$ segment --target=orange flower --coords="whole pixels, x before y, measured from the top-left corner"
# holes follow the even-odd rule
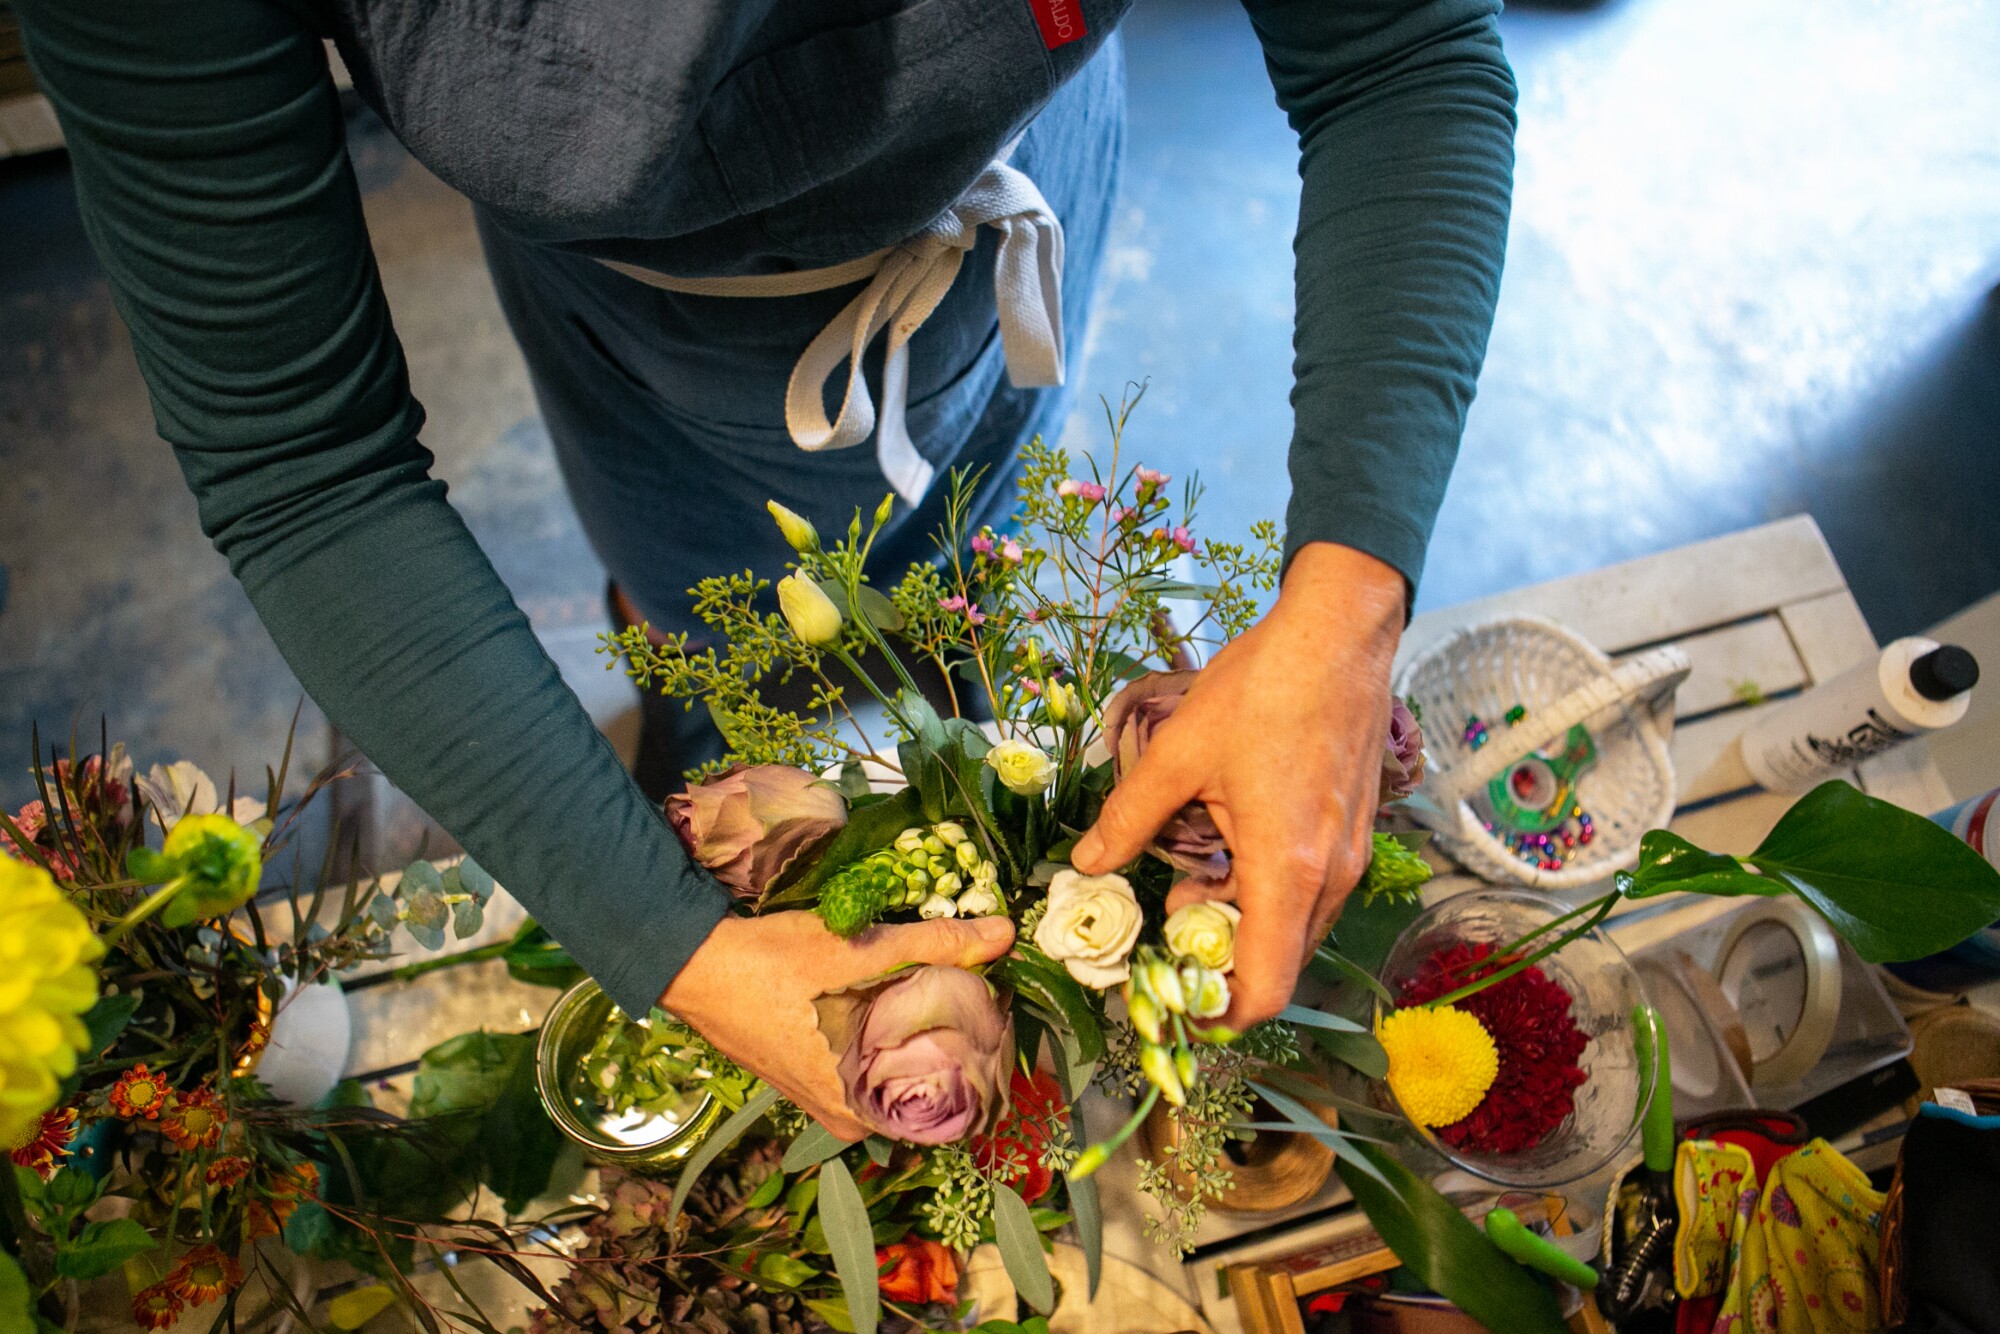
[[[212,1093],[204,1089],[185,1094],[169,1094],[161,1127],[163,1134],[183,1151],[190,1151],[212,1147],[219,1142],[225,1122],[222,1106]]]
[[[162,1330],[172,1325],[184,1309],[184,1303],[169,1287],[165,1281],[140,1290],[132,1299],[132,1309],[134,1320],[141,1328],[149,1330]]]
[[[880,1293],[890,1300],[922,1304],[955,1301],[959,1275],[955,1252],[937,1242],[923,1239],[911,1240],[876,1249],[878,1270],[885,1270],[878,1279]]]
[[[145,1063],[139,1063],[126,1072],[110,1090],[109,1101],[119,1115],[127,1119],[157,1120],[172,1091],[165,1079],[149,1072]]]
[[[212,1243],[187,1252],[163,1282],[173,1294],[190,1306],[198,1306],[219,1299],[242,1283],[244,1274],[238,1262]]]
[[[45,1112],[35,1133],[28,1141],[9,1153],[13,1164],[35,1171],[44,1181],[52,1177],[60,1161],[68,1156],[78,1114],[74,1108],[58,1107]]]
[[[243,1043],[237,1050],[237,1071],[242,1074],[262,1053],[268,1044],[270,1036],[270,1025],[268,1020],[260,1018],[253,1021]]]
[[[227,1189],[243,1181],[249,1173],[251,1163],[241,1156],[229,1155],[218,1158],[209,1164],[205,1173],[206,1183]]]
[[[246,1240],[278,1234],[296,1210],[302,1198],[312,1198],[316,1193],[319,1182],[319,1173],[316,1165],[308,1161],[297,1164],[285,1175],[272,1182],[269,1201],[253,1199],[246,1205],[245,1232]]]

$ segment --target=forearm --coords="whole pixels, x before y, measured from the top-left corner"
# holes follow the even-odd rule
[[[1488,0],[1366,4],[1256,3],[1251,5],[1281,101],[1299,135],[1303,186],[1296,249],[1295,432],[1290,454],[1293,494],[1288,516],[1287,560],[1309,542],[1334,541],[1366,552],[1398,569],[1414,589],[1474,391],[1498,294],[1511,189],[1514,90]]]

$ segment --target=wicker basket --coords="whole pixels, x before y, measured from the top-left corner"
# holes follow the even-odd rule
[[[1602,651],[1552,621],[1523,615],[1468,626],[1413,658],[1397,675],[1396,691],[1417,703],[1427,726],[1426,779],[1411,813],[1434,832],[1440,846],[1470,871],[1488,881],[1557,890],[1591,884],[1635,862],[1642,833],[1667,823],[1675,807],[1676,787],[1667,741],[1672,729],[1672,693],[1691,667],[1678,647],[1655,649],[1614,665]],[[1524,861],[1484,826],[1470,799],[1518,761],[1562,738],[1578,723],[1592,732],[1599,760],[1578,779],[1577,797],[1594,822],[1595,836],[1558,869],[1543,869]],[[1519,724],[1491,729],[1486,743],[1475,751],[1457,730],[1471,715],[1497,722],[1518,705],[1526,710]]]

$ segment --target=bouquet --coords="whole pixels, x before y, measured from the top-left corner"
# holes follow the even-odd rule
[[[440,1218],[474,1186],[444,1120],[429,1124],[381,1114],[350,1084],[310,1109],[280,1102],[258,1076],[265,1049],[295,995],[357,964],[386,957],[399,922],[428,945],[478,931],[493,881],[469,861],[442,871],[420,862],[392,884],[311,875],[294,846],[306,807],[341,772],[329,770],[287,801],[285,761],[269,774],[263,799],[237,794],[184,761],[138,773],[121,745],[42,759],[36,739],[38,800],[0,818],[0,974],[0,1140],[12,1158],[0,1178],[0,1329],[32,1328],[30,1310],[55,1327],[75,1318],[85,1283],[123,1272],[137,1325],[163,1329],[191,1309],[233,1320],[247,1279],[261,1269],[271,1300],[297,1303],[272,1247],[349,1260],[394,1277],[412,1261],[414,1228],[375,1209],[399,1197],[366,1188],[407,1175],[444,1183],[417,1222]],[[290,881],[257,898],[267,868],[289,852]]]
[[[1141,1183],[1160,1207],[1147,1226],[1165,1244],[1187,1249],[1204,1210],[1229,1188],[1228,1141],[1269,1129],[1315,1135],[1384,1236],[1424,1281],[1496,1329],[1557,1329],[1553,1298],[1357,1123],[1396,1133],[1384,1101],[1415,1124],[1526,1150],[1562,1121],[1581,1072],[1525,1074],[1494,1014],[1538,1012],[1558,1029],[1553,1058],[1567,1068],[1585,1039],[1560,1040],[1569,1000],[1535,965],[1600,923],[1619,898],[1674,890],[1801,894],[1874,959],[1926,953],[2000,915],[2000,878],[1940,829],[1846,788],[1814,796],[1750,859],[1703,853],[1660,830],[1612,893],[1518,942],[1438,964],[1426,987],[1393,997],[1372,974],[1431,877],[1415,836],[1376,832],[1372,861],[1312,970],[1382,1008],[1375,1024],[1297,1004],[1245,1034],[1226,1031],[1237,909],[1217,900],[1165,909],[1177,881],[1226,879],[1230,852],[1208,810],[1194,802],[1162,828],[1146,856],[1114,874],[1083,875],[1067,863],[1073,844],[1191,686],[1194,656],[1248,628],[1281,572],[1276,527],[1258,524],[1248,545],[1196,539],[1197,487],[1121,459],[1129,402],[1111,416],[1111,447],[1103,466],[1034,442],[1025,449],[1017,520],[1004,531],[967,525],[977,478],[955,474],[936,556],[879,590],[866,574],[870,548],[891,513],[891,499],[829,544],[802,515],[769,506],[796,558],[774,590],[748,573],[707,578],[694,591],[696,613],[718,633],[706,648],[638,626],[606,640],[637,683],[708,708],[729,749],[668,802],[667,814],[691,854],[733,891],[745,913],[808,908],[844,937],[881,922],[1005,914],[1017,927],[1013,951],[983,970],[913,967],[818,1001],[820,1024],[867,1142],[846,1146],[765,1090],[748,1097],[683,1169],[677,1198],[743,1133],[767,1118],[788,1142],[779,1167],[799,1181],[767,1189],[810,1204],[793,1219],[820,1228],[800,1255],[832,1259],[793,1288],[838,1329],[873,1330],[903,1246],[941,1247],[952,1256],[994,1238],[1020,1293],[1044,1312],[1051,1297],[1042,1234],[1072,1222],[1095,1273],[1098,1207],[1091,1175],[1159,1103],[1176,1122],[1169,1162],[1142,1164]],[[1422,727],[1402,701],[1393,701],[1379,787],[1385,813],[1423,778]],[[1087,1144],[1074,1104],[1089,1084],[1139,1101],[1131,1120],[1104,1142]],[[1386,1084],[1394,1097],[1358,1104],[1334,1091],[1335,1071]],[[1492,1109],[1533,1082],[1536,1118],[1512,1128]],[[1867,855],[1869,887],[1842,879],[1837,864],[1873,839],[1894,856]],[[1838,851],[1780,856],[1829,820],[1842,831]],[[805,710],[767,705],[762,686],[808,681]],[[699,1061],[704,1079],[730,1067],[713,1051]]]

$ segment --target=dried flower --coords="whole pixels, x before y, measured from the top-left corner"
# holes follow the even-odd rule
[[[846,804],[838,792],[806,771],[778,765],[738,766],[668,797],[665,814],[691,855],[741,898],[757,897],[793,863],[846,824]]]
[[[225,1189],[231,1188],[246,1179],[252,1167],[248,1159],[235,1155],[225,1155],[215,1159],[207,1167],[204,1174],[206,1183]]]
[[[1048,890],[1046,910],[1034,933],[1034,943],[1054,960],[1062,962],[1071,976],[1084,985],[1101,991],[1124,982],[1130,975],[1130,955],[1142,924],[1142,914],[1129,882],[1121,874],[1086,876],[1066,867],[1056,872]]]
[[[824,996],[817,1001],[821,1030],[835,1054],[851,1111],[870,1129],[895,1139],[922,1144],[946,1144],[992,1125],[1006,1109],[1006,1074],[1012,1058],[1012,1026],[985,979],[961,969],[928,964],[893,975],[885,981]]]

